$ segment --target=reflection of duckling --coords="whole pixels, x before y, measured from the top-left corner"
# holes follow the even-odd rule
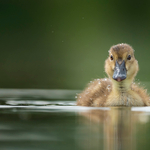
[[[125,149],[131,150],[135,150],[136,148],[137,143],[136,142],[136,135],[141,133],[137,133],[138,129],[142,127],[142,124],[140,124],[139,116],[140,118],[141,114],[144,118],[143,112],[133,112],[130,107],[113,107],[109,109],[93,109],[78,113],[82,116],[78,123],[85,126],[84,130],[79,128],[78,129],[80,134],[84,134],[92,144],[91,144],[89,149],[94,149],[94,146],[97,145],[99,146],[100,141],[103,141],[103,144],[101,143],[103,150],[127,150]],[[81,147],[84,144],[80,142]],[[135,125],[136,127],[138,123],[138,126],[135,130]],[[99,147],[95,149],[102,149]],[[104,135],[102,136],[97,136],[99,135]],[[92,134],[93,135],[95,136],[93,138]]]
[[[109,78],[99,79],[94,80],[82,93],[78,95],[77,104],[77,105],[82,106],[143,106],[150,105],[150,103],[149,96],[147,95],[145,90],[134,83],[133,82],[134,78],[136,75],[139,69],[137,60],[135,59],[134,54],[132,47],[127,44],[117,44],[119,45],[112,46],[109,51],[109,56],[107,60],[106,58],[105,65],[105,71],[107,74]]]

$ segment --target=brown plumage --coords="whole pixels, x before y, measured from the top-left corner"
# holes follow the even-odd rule
[[[82,106],[93,106],[97,107],[104,106],[149,106],[150,104],[150,99],[146,92],[147,91],[143,88],[134,83],[134,78],[139,70],[138,63],[134,56],[134,51],[130,45],[126,44],[117,44],[119,45],[112,46],[109,51],[109,57],[106,59],[105,64],[105,71],[107,74],[109,78],[100,79],[96,79],[92,82],[89,85],[82,93],[78,95],[77,104],[77,105]]]

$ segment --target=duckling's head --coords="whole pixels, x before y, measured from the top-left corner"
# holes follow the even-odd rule
[[[126,44],[118,44],[113,46],[112,46],[109,51],[109,56],[107,60],[106,58],[105,65],[105,71],[109,77],[110,78],[119,82],[123,81],[124,80],[133,80],[139,69],[138,62],[135,58],[134,55],[134,51],[130,45]]]

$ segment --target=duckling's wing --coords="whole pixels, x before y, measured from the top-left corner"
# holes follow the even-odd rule
[[[134,83],[131,85],[132,90],[136,92],[142,99],[143,103],[144,101],[145,106],[150,106],[150,97],[147,93],[147,89],[144,89],[144,87],[139,87],[138,84]]]
[[[94,81],[90,82],[90,83],[86,89],[80,94],[78,95],[77,104],[79,106],[103,106],[108,96],[112,89],[112,84],[110,79],[106,78],[102,79],[95,79]]]

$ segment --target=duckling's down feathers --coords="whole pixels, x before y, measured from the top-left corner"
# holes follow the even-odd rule
[[[88,86],[82,93],[78,95],[77,105],[84,106],[104,106],[104,104],[108,96],[112,89],[112,84],[110,79],[106,78],[102,79],[96,79],[88,84]]]
[[[108,104],[108,98],[112,92],[112,83],[110,79],[108,78],[104,78],[102,79],[96,79],[93,81],[91,81],[82,93],[78,94],[77,103],[78,106],[92,106],[99,107],[112,106],[116,106],[114,105]],[[150,99],[148,94],[147,96],[147,89],[146,91],[143,87],[139,87],[139,85],[135,83],[132,83],[131,86],[132,91],[136,94],[139,95],[142,100],[143,104],[139,103],[138,99],[137,102],[135,99],[135,103],[132,105],[131,103],[129,106],[140,106],[138,105],[146,106],[150,106]],[[127,106],[128,105],[121,105],[123,106]],[[126,94],[125,96],[127,96]]]
[[[150,104],[149,96],[144,89],[144,88],[140,87],[136,84],[132,83],[134,82],[134,78],[139,70],[138,63],[134,56],[134,51],[130,45],[121,43],[123,44],[118,44],[111,47],[109,51],[109,57],[106,59],[105,64],[105,71],[107,74],[109,78],[99,79],[97,79],[90,83],[88,87],[80,94],[78,95],[77,104],[77,105],[84,106],[149,106]]]

